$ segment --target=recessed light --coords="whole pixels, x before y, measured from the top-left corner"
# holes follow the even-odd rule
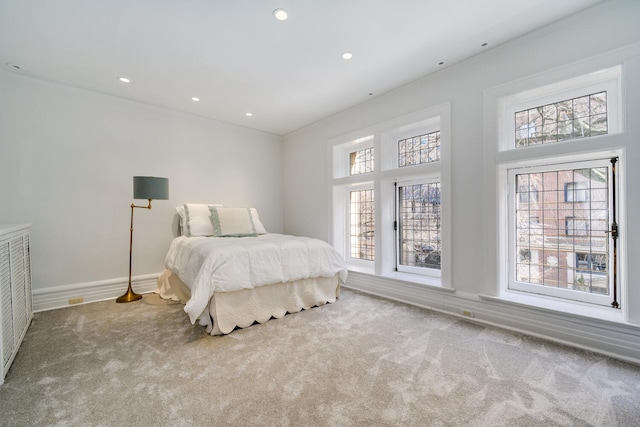
[[[273,10],[273,15],[277,20],[284,21],[288,19],[288,15],[287,11],[281,8],[280,8]]]
[[[125,77],[119,77],[119,81],[123,82],[124,83],[130,83],[130,79],[129,79]]]
[[[248,112],[244,114],[248,117],[252,117],[254,115],[250,112]]]
[[[347,52],[342,53],[342,58],[346,60],[352,59],[353,55],[352,53],[347,51]]]
[[[17,64],[13,63],[6,63],[5,65],[10,68],[16,70],[22,70],[25,69],[21,66]]]
[[[481,47],[485,47],[488,46],[489,43],[487,42],[485,42],[481,44]]]
[[[200,100],[200,98],[196,97],[192,97],[191,99],[196,102],[199,102]]]
[[[444,65],[444,61],[442,61],[437,64],[441,66],[442,65]]]

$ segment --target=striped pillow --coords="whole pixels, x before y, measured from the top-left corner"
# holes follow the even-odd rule
[[[187,237],[194,236],[210,236],[214,235],[214,232],[210,218],[210,207],[218,207],[223,206],[218,204],[198,204],[188,203],[183,205],[183,209],[177,209],[181,217],[182,225],[182,234]]]

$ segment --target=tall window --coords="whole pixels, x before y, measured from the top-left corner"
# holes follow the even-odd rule
[[[534,186],[538,189],[538,200],[517,197],[514,208],[515,218],[513,241],[516,264],[514,282],[509,286],[514,289],[535,290],[530,285],[552,289],[565,290],[564,296],[571,299],[595,302],[597,298],[585,297],[585,294],[610,296],[612,292],[609,261],[611,255],[609,230],[612,189],[610,184],[611,164],[609,158],[573,168],[542,168],[538,171],[524,170],[514,170],[511,174],[514,188],[519,189]],[[580,188],[580,193],[573,193],[566,188]],[[599,299],[604,304],[611,303],[611,298]],[[535,217],[538,221],[531,221],[530,217]]]
[[[398,228],[399,264],[398,269],[402,271],[404,267],[419,267],[439,270],[441,266],[441,205],[440,182],[398,186],[398,217],[399,221]]]
[[[496,121],[487,123],[488,135],[495,131],[496,145],[495,159],[499,173],[497,229],[499,233],[498,262],[502,297],[515,297],[534,306],[544,304],[535,295],[554,297],[566,304],[574,301],[616,308],[621,308],[624,261],[618,235],[624,228],[619,222],[618,208],[624,199],[624,174],[617,173],[617,165],[624,164],[624,152],[620,148],[615,135],[624,131],[622,100],[622,65],[616,65],[598,70],[584,64],[587,73],[563,80],[568,70],[557,70],[495,89]],[[583,304],[570,308],[590,316],[618,316],[617,312],[604,314],[600,310],[588,311]],[[547,85],[537,85],[544,79]]]
[[[367,190],[350,191],[350,257],[355,259],[370,260],[375,260],[375,218],[374,191],[369,189]]]

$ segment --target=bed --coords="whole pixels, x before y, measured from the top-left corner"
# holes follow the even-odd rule
[[[346,282],[347,272],[344,258],[332,247],[322,240],[267,232],[254,208],[226,208],[219,205],[186,204],[177,208],[180,219],[180,235],[171,242],[165,261],[165,269],[159,277],[156,291],[163,298],[182,302],[191,322],[205,326],[211,335],[229,334],[237,327],[244,328],[256,323],[263,323],[272,318],[281,318],[286,314],[333,302],[339,297],[340,286]]]

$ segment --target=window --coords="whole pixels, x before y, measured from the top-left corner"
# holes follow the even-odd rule
[[[431,133],[398,140],[398,167],[403,167],[425,163],[440,161],[440,131],[436,131]]]
[[[589,199],[589,194],[588,187],[589,183],[585,181],[579,182],[569,182],[565,184],[564,198],[565,202],[587,202]]]
[[[372,147],[363,149],[350,153],[350,171],[351,175],[354,175],[372,172],[374,167],[374,151]]]
[[[422,285],[441,286],[449,280],[448,244],[450,237],[447,190],[450,186],[449,142],[450,105],[447,103],[398,118],[329,141],[332,197],[331,202],[331,241],[338,251],[344,255],[350,270],[366,274],[391,277],[397,280],[418,283]]]
[[[496,95],[495,112],[496,162],[499,173],[497,230],[499,234],[497,261],[501,286],[499,295],[538,305],[545,303],[533,297],[540,295],[556,298],[563,303],[581,302],[619,309],[624,284],[619,282],[625,259],[618,246],[618,206],[624,197],[620,190],[626,188],[615,166],[624,162],[623,153],[611,136],[623,131],[621,99],[622,70],[619,65],[566,80],[559,80],[544,86],[524,88],[526,81],[515,82],[510,87],[520,89],[510,93],[507,84],[497,89],[502,95]],[[549,72],[550,76],[564,74],[565,70]],[[539,82],[547,77],[537,76],[530,81]]]
[[[608,130],[607,123],[607,91],[562,101],[523,110],[515,113],[516,147],[523,147],[533,145],[551,143],[576,138],[580,138],[606,134]]]
[[[565,234],[568,236],[588,236],[588,222],[585,218],[567,217],[565,219]]]
[[[603,254],[598,259],[602,263],[609,251],[608,225],[610,221],[609,202],[611,189],[609,181],[610,159],[590,163],[591,167],[543,169],[531,172],[531,168],[513,170],[510,174],[514,183],[535,182],[539,190],[539,200],[522,202],[519,197],[515,206],[515,228],[513,236],[513,251],[518,255],[515,270],[514,282],[509,286],[513,289],[535,290],[531,285],[590,294],[611,295],[610,282],[606,265],[601,265],[596,275],[579,272],[585,260],[591,260],[592,254]],[[583,179],[582,191],[592,197],[566,197],[567,189],[579,177]],[[531,217],[533,212],[540,217],[540,224],[525,220]],[[584,300],[583,296],[566,293],[565,298]],[[537,289],[537,293],[543,293],[542,289]],[[593,297],[585,299],[594,301]],[[558,196],[564,192],[564,197]]]
[[[441,266],[441,207],[440,182],[398,186],[398,216],[399,220],[398,229],[398,243],[399,251],[398,270],[403,271],[412,271],[404,267],[412,267],[434,269],[440,270]]]
[[[498,151],[518,150],[526,153],[533,149],[560,144],[581,144],[594,137],[604,137],[622,132],[624,126],[622,113],[623,109],[622,96],[622,65],[618,65],[600,69],[595,69],[588,73],[567,79],[567,70],[556,70],[547,77],[538,76],[534,78],[521,80],[486,93],[495,96],[494,112],[496,121],[487,125],[494,127]],[[539,87],[539,82],[546,80],[550,83]],[[601,144],[608,145],[599,138]],[[553,76],[561,77],[558,81]]]
[[[358,190],[350,192],[350,257],[355,259],[370,260],[374,260],[375,256],[375,215],[374,194],[373,190]]]

